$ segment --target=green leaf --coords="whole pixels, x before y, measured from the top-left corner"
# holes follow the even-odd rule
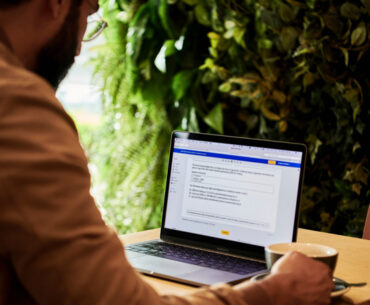
[[[284,27],[281,33],[280,37],[282,45],[285,51],[289,51],[295,47],[297,36],[298,38],[298,33],[296,29],[294,27],[288,26],[290,27]]]
[[[214,32],[209,32],[207,35],[210,40],[211,46],[213,48],[217,49],[219,45],[222,38],[220,35]]]
[[[151,77],[151,61],[149,59],[145,59],[147,60],[142,61],[139,66],[140,74],[143,75],[146,80],[149,80]]]
[[[150,6],[148,5],[142,5],[137,12],[134,17],[130,24],[130,29],[127,35],[128,44],[126,52],[131,58],[132,62],[136,64],[137,59],[138,59],[141,52],[141,49],[144,38],[144,35],[146,31],[146,27],[149,20]]]
[[[218,58],[218,53],[217,49],[213,48],[209,48],[209,51],[210,55],[214,58]]]
[[[116,19],[124,23],[128,23],[129,21],[129,14],[125,11],[121,11],[116,14]]]
[[[162,100],[167,91],[168,86],[164,87],[159,86],[163,81],[160,77],[156,76],[158,77],[152,77],[150,81],[144,83],[137,94],[141,100],[148,101],[156,102]]]
[[[228,30],[234,29],[236,26],[236,24],[234,20],[226,20],[225,23],[225,28]]]
[[[276,89],[272,92],[271,98],[280,104],[284,104],[286,102],[287,98],[286,94],[283,92]]]
[[[273,112],[269,109],[268,108],[266,105],[262,105],[261,107],[261,111],[266,118],[273,121],[279,121],[281,119],[279,115]]]
[[[235,34],[236,29],[234,28],[227,30],[224,34],[224,38],[227,39],[231,39]]]
[[[252,103],[252,99],[245,97],[243,98],[241,98],[241,107],[244,108],[249,107]],[[253,121],[253,123],[255,123],[253,127],[257,124],[258,118],[257,116],[252,117],[256,120]],[[247,122],[248,127],[250,127],[250,125],[252,122],[248,121]]]
[[[311,9],[314,9],[315,8],[315,4],[316,0],[307,0],[305,1],[307,6]]]
[[[236,28],[236,30],[234,32],[234,40],[240,45],[244,48],[246,49],[246,45],[245,42],[244,37],[246,30],[247,29],[241,28]]]
[[[293,6],[299,8],[305,8],[306,6],[306,5],[303,1],[287,0],[287,2],[291,4]]]
[[[175,40],[166,40],[164,44],[165,50],[165,57],[167,57],[173,55],[177,50],[175,46]]]
[[[360,46],[361,45],[365,42],[367,35],[366,27],[365,22],[362,21],[352,33],[351,36],[351,44],[356,46]]]
[[[204,119],[205,123],[206,123],[211,127],[218,132],[218,133],[223,134],[223,115],[221,102],[214,107]]]
[[[222,24],[221,20],[222,20],[219,15],[217,9],[217,7],[213,7],[212,10],[211,14],[212,26],[213,29],[218,32],[222,32],[224,30]]]
[[[353,113],[353,121],[356,122],[357,117],[360,112],[361,108],[361,106],[358,102],[354,108]],[[362,132],[358,132],[361,134],[362,134]]]
[[[344,94],[344,98],[349,102],[355,104],[359,101],[359,90],[355,88],[350,88],[346,90]]]
[[[349,64],[349,53],[347,49],[343,48],[341,48],[341,50],[344,56],[345,66],[347,66],[348,68]]]
[[[181,36],[176,40],[174,45],[177,50],[180,51],[183,49],[185,37],[183,36]]]
[[[190,70],[183,70],[178,73],[175,76],[172,82],[172,90],[175,96],[175,100],[179,100],[183,98],[185,95],[188,89],[191,84],[193,75],[194,75],[194,71]]]
[[[170,37],[172,38],[173,36],[171,21],[168,14],[168,7],[167,0],[159,0],[160,2],[158,10],[158,14],[160,18],[161,23],[163,27],[169,36]]]
[[[201,24],[206,26],[210,26],[211,24],[211,18],[209,10],[203,5],[201,4],[197,4],[195,8],[195,14],[197,21]]]
[[[287,131],[288,125],[287,121],[285,120],[283,120],[279,122],[279,128],[280,132],[284,133],[285,132]]]
[[[370,0],[362,0],[362,2],[364,5],[368,14],[370,15]]]
[[[211,70],[207,70],[202,76],[201,81],[202,84],[206,84],[211,83],[218,81],[218,77],[216,73],[212,72]]]
[[[281,1],[279,8],[279,13],[281,18],[284,22],[289,23],[294,19],[295,15],[294,9],[290,6],[282,2]]]
[[[198,132],[200,131],[198,123],[198,121],[196,113],[196,108],[192,107],[190,110],[189,119],[188,130],[194,132]]]
[[[320,147],[323,143],[322,142],[316,135],[312,134],[311,134],[306,141],[308,142],[309,146],[309,153],[311,161],[311,164],[314,164]]]
[[[166,65],[166,47],[167,46],[163,45],[156,57],[154,63],[158,70],[162,72],[162,73],[166,73],[167,70]]]
[[[311,72],[307,72],[304,76],[303,81],[304,88],[306,88],[314,83],[316,78],[315,74]]]
[[[263,9],[261,12],[261,18],[262,22],[272,29],[275,30],[279,29],[281,26],[281,22],[279,16],[277,16],[274,12]]]
[[[235,90],[231,92],[230,93],[231,97],[232,96],[241,98],[250,97],[250,93],[245,90]]]
[[[229,92],[230,91],[232,87],[230,82],[226,82],[222,83],[219,87],[219,91],[225,93]]]
[[[319,38],[321,36],[323,28],[323,25],[319,20],[315,19],[313,20],[311,20],[307,27],[306,27],[304,32],[305,36],[306,39],[310,40]]]
[[[260,115],[259,119],[260,117],[259,133],[262,134],[268,133],[268,130],[265,118],[261,115]]]
[[[337,15],[333,15],[327,14],[323,16],[323,19],[326,26],[328,28],[333,32],[337,34],[339,37],[342,32],[344,27],[344,25],[342,21],[341,22],[340,16]]]
[[[258,43],[258,48],[261,49],[271,49],[273,46],[273,42],[270,40],[265,38],[263,39],[259,39],[257,43]]]
[[[218,76],[221,80],[225,80],[228,76],[228,71],[224,68],[220,66],[216,66],[214,67],[216,72]]]
[[[360,18],[361,12],[359,8],[355,5],[354,4],[349,2],[345,2],[340,8],[340,12],[343,17],[348,18],[352,20],[357,20]]]
[[[198,2],[198,0],[183,0],[181,1],[185,3],[185,4],[193,6],[197,4]]]
[[[215,65],[214,59],[210,58],[206,58],[206,59],[204,63],[204,64],[199,67],[200,70],[208,69],[212,69],[216,66]]]

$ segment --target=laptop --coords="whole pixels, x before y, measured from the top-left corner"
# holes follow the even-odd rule
[[[267,270],[264,259],[264,247],[270,244],[295,241],[298,223],[299,206],[303,181],[306,153],[306,147],[302,144],[186,132],[176,131],[172,133],[160,239],[133,244],[126,246],[126,255],[131,264],[141,273],[196,286],[207,286],[218,282],[235,283]]]

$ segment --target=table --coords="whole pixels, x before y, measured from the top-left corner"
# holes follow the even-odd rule
[[[315,243],[327,245],[336,248],[339,252],[338,260],[334,275],[349,282],[367,282],[366,287],[352,287],[348,293],[344,296],[335,300],[332,304],[356,304],[370,299],[370,240],[366,240],[338,235],[302,229],[298,229],[298,234],[297,241]],[[182,294],[196,290],[194,287],[156,278],[148,276],[143,276],[146,281],[151,284],[156,291],[161,294]],[[123,235],[120,236],[123,243],[127,244],[159,238],[159,229],[155,229],[141,232]]]

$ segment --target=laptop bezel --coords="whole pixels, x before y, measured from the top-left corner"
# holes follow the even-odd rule
[[[296,202],[296,208],[292,238],[292,242],[296,241],[299,217],[301,197],[304,179],[305,168],[307,149],[304,144],[260,139],[243,138],[239,137],[220,135],[199,133],[180,131],[173,131],[171,138],[170,151],[169,155],[166,184],[161,226],[160,237],[163,241],[178,243],[193,247],[197,247],[225,253],[233,254],[255,259],[264,260],[264,247],[242,243],[196,234],[165,228],[165,222],[167,207],[170,176],[170,171],[172,167],[172,162],[174,150],[174,143],[176,138],[184,138],[194,140],[207,141],[240,145],[253,146],[288,150],[302,152],[301,172],[299,180]]]

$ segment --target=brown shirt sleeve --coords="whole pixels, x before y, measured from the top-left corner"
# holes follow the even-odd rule
[[[123,304],[128,305],[185,304],[240,305],[245,304],[242,295],[225,285],[200,290],[195,293],[184,297],[172,296],[160,296],[147,284],[140,277],[127,261],[124,254],[123,247],[116,234],[105,225],[90,193],[90,179],[86,159],[80,144],[73,122],[56,99],[53,90],[43,81],[30,73],[3,69],[0,81],[0,259],[7,261],[22,285],[37,304],[80,304],[93,305]]]

